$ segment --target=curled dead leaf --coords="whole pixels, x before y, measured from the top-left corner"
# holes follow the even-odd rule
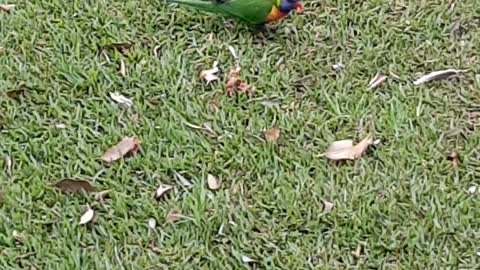
[[[160,45],[158,45],[154,47],[153,52],[154,56],[157,58],[159,58],[160,54],[160,50],[162,46]]]
[[[207,84],[213,81],[215,81],[219,79],[220,78],[216,75],[219,71],[218,65],[218,61],[215,61],[212,68],[210,69],[201,71],[200,76],[202,78],[207,81]]]
[[[361,157],[368,148],[368,147],[374,143],[372,136],[368,136],[357,144],[358,145],[353,145],[353,140],[346,140],[336,141],[331,144],[324,155],[331,160],[355,160]]]
[[[9,13],[13,12],[16,6],[15,4],[0,4],[0,11],[4,12]]]
[[[133,101],[130,99],[116,92],[112,93],[109,93],[110,97],[116,102],[120,104],[125,105],[128,107],[131,107],[133,105]]]
[[[160,199],[169,191],[173,189],[173,186],[168,185],[164,184],[161,184],[157,189],[155,193],[155,199],[159,200]]]
[[[270,143],[276,143],[280,136],[280,129],[276,127],[273,127],[265,131],[264,135],[267,142]]]
[[[459,74],[464,71],[460,70],[452,69],[447,69],[445,70],[441,70],[432,72],[421,77],[414,81],[414,85],[420,85],[431,81],[448,79]]]
[[[71,193],[90,192],[95,192],[95,188],[89,181],[83,180],[76,180],[64,179],[54,184],[54,186],[62,192],[67,193]]]
[[[209,189],[214,190],[218,190],[220,188],[220,184],[217,178],[217,177],[214,176],[210,174],[208,174],[207,177],[207,184]]]
[[[81,216],[79,224],[80,225],[86,224],[93,220],[93,218],[95,213],[93,209],[89,208],[88,208],[86,212]]]
[[[140,147],[140,143],[136,137],[126,137],[116,145],[108,149],[101,157],[102,160],[106,162],[113,162],[118,160],[122,158],[128,154],[134,154],[138,152]]]
[[[368,90],[371,90],[375,88],[381,84],[386,81],[387,77],[384,75],[380,73],[377,73],[371,80],[369,83],[368,88]]]

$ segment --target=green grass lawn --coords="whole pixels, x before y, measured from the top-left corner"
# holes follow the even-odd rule
[[[480,195],[467,192],[470,187],[480,185],[480,10],[478,1],[402,0],[339,1],[319,0],[305,2],[305,13],[280,22],[273,33],[257,34],[235,21],[153,1],[111,1],[12,0],[17,9],[11,13],[0,12],[0,178],[0,269],[480,269]],[[361,140],[369,134],[382,141],[358,160],[338,163],[320,156],[333,141],[346,139]],[[98,190],[110,190],[110,199],[98,203],[92,194],[62,194],[49,185],[63,179],[91,180]],[[141,153],[106,166],[99,156],[126,136],[137,136],[141,143]],[[232,45],[240,56],[243,80],[256,87],[255,93],[227,96],[225,86],[234,61],[227,48]],[[467,69],[461,77],[415,86],[412,82],[423,74],[446,68]],[[221,80],[207,85],[199,76],[200,71],[211,67],[218,60]],[[152,196],[161,182],[177,187],[158,203]],[[387,82],[368,92],[368,82],[378,71],[388,76]],[[116,91],[134,100],[130,108],[115,103],[108,94]],[[87,225],[77,224],[88,205],[96,211],[95,221]],[[265,142],[263,132],[273,126],[282,130],[275,144]],[[208,173],[219,177],[222,187],[215,192],[209,190],[206,183]],[[127,53],[102,48],[119,41],[133,44]],[[185,216],[175,223],[168,222],[166,216],[175,209]],[[176,175],[182,175],[194,184],[189,190],[181,186]],[[456,168],[447,157],[457,151],[461,160]],[[148,219],[157,219],[157,230],[149,232]],[[335,203],[332,212],[324,211],[323,201]],[[128,73],[123,77],[117,69],[122,60]],[[255,260],[254,264],[242,262],[242,255]],[[191,125],[212,127],[210,133]],[[9,174],[6,159],[14,161]],[[331,67],[342,62],[340,71]],[[152,53],[158,45],[158,56]]]

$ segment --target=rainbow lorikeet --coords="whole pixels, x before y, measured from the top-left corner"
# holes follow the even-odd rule
[[[237,18],[250,24],[260,26],[277,21],[288,15],[290,11],[295,10],[299,13],[303,11],[303,6],[300,0],[167,0],[168,2],[182,4],[207,12],[220,14],[231,17]]]

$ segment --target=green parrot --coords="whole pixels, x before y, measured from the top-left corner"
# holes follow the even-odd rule
[[[167,0],[167,2],[185,5],[207,12],[219,14],[239,19],[249,24],[260,26],[277,21],[288,15],[290,11],[295,10],[299,13],[302,13],[303,7],[301,0]]]

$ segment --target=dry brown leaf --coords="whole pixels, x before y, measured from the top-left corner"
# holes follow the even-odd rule
[[[442,80],[450,78],[459,74],[464,71],[460,70],[452,69],[445,69],[447,70],[443,70],[435,71],[425,75],[414,81],[414,85],[420,85],[431,81],[438,80]]]
[[[182,218],[181,212],[178,210],[173,210],[169,212],[166,218],[168,222],[174,223]]]
[[[361,157],[368,147],[374,143],[372,136],[368,136],[357,144],[358,145],[353,145],[353,140],[346,140],[336,141],[331,144],[327,150],[325,154],[326,157],[331,160],[355,160]]]
[[[127,73],[127,71],[125,63],[122,58],[120,61],[120,66],[119,70],[120,74],[124,77],[126,77]]]
[[[270,143],[276,143],[280,136],[280,129],[276,127],[273,127],[265,131],[264,135],[267,142]]]
[[[219,79],[220,78],[216,75],[219,71],[218,66],[218,61],[215,61],[212,68],[210,69],[201,71],[200,76],[202,78],[207,81],[207,84],[213,81],[215,81]]]
[[[461,161],[460,160],[459,154],[455,151],[451,152],[447,158],[451,163],[453,167],[458,167]]]
[[[159,200],[160,199],[169,191],[173,189],[173,186],[168,185],[164,184],[161,184],[157,189],[155,193],[155,199]]]
[[[79,193],[84,191],[85,192],[95,192],[95,187],[89,182],[85,180],[74,180],[66,179],[58,182],[54,184],[54,187],[65,193]]]
[[[81,216],[79,224],[80,225],[88,223],[93,220],[94,215],[95,213],[93,209],[89,208],[88,209],[82,216]]]
[[[109,93],[110,97],[116,102],[120,104],[125,105],[128,107],[131,107],[133,105],[133,101],[130,99],[116,92],[112,93],[113,92]]]
[[[15,8],[16,5],[12,4],[0,4],[0,11],[2,11],[8,13],[13,12]]]
[[[387,77],[384,75],[380,73],[377,73],[371,80],[369,83],[368,90],[371,90],[375,88],[381,84],[386,81]]]
[[[247,84],[242,80],[241,81],[240,76],[241,66],[237,65],[231,69],[229,73],[229,79],[227,83],[227,91],[229,95],[233,95],[234,91],[237,89],[241,92],[253,91],[254,89],[255,88]]]
[[[220,188],[220,184],[217,178],[217,177],[214,176],[210,174],[208,174],[207,177],[207,184],[209,189],[214,190],[218,190]]]
[[[116,145],[107,150],[101,157],[102,160],[106,162],[113,162],[118,160],[122,158],[128,154],[134,154],[138,152],[140,147],[140,143],[136,137],[126,137]]]

